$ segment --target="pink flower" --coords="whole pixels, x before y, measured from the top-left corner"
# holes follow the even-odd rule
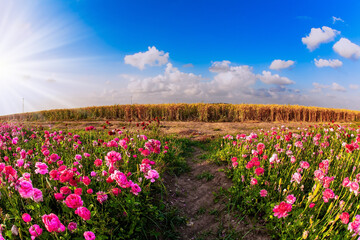
[[[342,184],[345,188],[346,187],[350,186],[351,182],[347,176],[343,181]]]
[[[290,194],[292,195],[288,195],[286,199],[286,202],[290,204],[294,204],[296,200],[296,196],[295,198],[294,195]]]
[[[32,219],[30,215],[26,213],[25,212],[22,216],[23,221],[26,222],[26,223],[31,221]]]
[[[309,207],[312,208],[315,206],[315,203],[310,203]]]
[[[91,212],[85,207],[79,207],[75,210],[75,214],[76,214],[82,218],[86,221],[90,219],[91,217]]]
[[[327,188],[323,193],[323,199],[325,203],[326,201],[326,203],[330,200],[328,199],[332,199],[335,198],[335,194],[334,193],[331,189]]]
[[[348,224],[349,222],[349,213],[345,212],[343,212],[340,216],[340,218],[343,224]]]
[[[348,228],[348,229],[350,232],[354,231],[356,235],[357,234],[360,232],[360,215],[356,215],[355,218],[355,220],[353,222],[349,223]]]
[[[34,190],[32,185],[31,182],[27,181],[23,181],[20,183],[20,187],[19,190],[18,190],[21,197],[26,198],[31,198],[34,194]]]
[[[268,193],[267,190],[263,189],[260,191],[260,196],[262,197],[266,197]]]
[[[91,183],[91,179],[89,177],[85,176],[82,178],[82,182],[87,186]]]
[[[41,174],[43,175],[47,173],[48,173],[48,167],[45,163],[39,162],[38,161],[35,165],[35,166],[37,169],[36,168],[35,173]]]
[[[113,166],[117,161],[121,160],[121,154],[115,151],[110,151],[112,152],[108,152],[106,158],[105,156],[106,164],[109,166]]]
[[[111,179],[115,180],[119,186],[123,188],[127,188],[128,182],[127,178],[125,174],[119,171],[115,170],[116,171],[112,174],[111,175]]]
[[[55,214],[51,213],[51,214],[42,216],[42,220],[47,230],[47,231],[52,232],[61,232],[65,230],[65,226],[62,224],[61,223],[59,219]]]
[[[90,231],[86,231],[85,233],[84,231],[84,236],[85,240],[95,240],[95,238],[96,238],[94,233]]]
[[[75,156],[75,160],[80,161],[82,158],[82,156],[78,154]]]
[[[264,169],[260,167],[261,168],[258,168],[255,170],[255,174],[258,176],[263,174],[264,173]]]
[[[76,194],[70,194],[65,200],[66,205],[70,208],[76,209],[77,208],[83,206],[83,201],[82,201],[80,196]]]
[[[138,195],[139,192],[141,192],[141,188],[136,184],[134,184],[134,183],[130,181],[131,186],[131,190],[130,190],[134,195]]]
[[[33,196],[32,197],[33,200],[37,203],[43,201],[43,195],[41,190],[36,188],[33,188],[34,192]]]
[[[77,229],[77,223],[73,222],[70,222],[68,225],[68,230],[72,232],[73,231],[76,229]]]
[[[302,177],[300,173],[297,172],[293,174],[292,177],[291,182],[295,181],[295,183],[296,181],[299,185],[302,179]]]
[[[102,160],[101,159],[97,159],[94,161],[94,165],[97,166],[101,166],[102,164]]]
[[[108,197],[104,192],[101,191],[96,193],[97,195],[97,199],[101,204],[107,200],[108,198]]]
[[[66,198],[65,197],[62,193],[54,193],[54,196],[56,200],[60,201]]]
[[[145,176],[146,179],[151,179],[151,182],[155,182],[156,181],[154,180],[159,178],[159,173],[155,170],[149,170]]]
[[[71,193],[71,189],[69,187],[65,186],[60,188],[60,193],[64,195],[72,194]]]
[[[355,196],[357,196],[358,195],[359,185],[357,182],[351,182],[350,187],[350,192],[354,192]]]
[[[34,239],[42,234],[43,230],[39,225],[36,224],[32,225],[29,229],[29,233],[30,233],[32,237],[30,238]]]
[[[274,214],[274,216],[278,217],[280,220],[280,218],[288,216],[288,214],[292,209],[292,205],[288,203],[282,202],[280,204],[275,206],[273,210]]]
[[[308,169],[310,166],[310,164],[306,161],[301,161],[300,163],[300,167],[304,169]]]
[[[324,178],[324,174],[323,171],[319,170],[315,170],[314,173],[315,179],[322,180]]]
[[[250,182],[251,185],[256,185],[258,182],[256,178],[252,178]]]

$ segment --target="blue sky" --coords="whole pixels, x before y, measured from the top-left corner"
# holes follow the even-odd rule
[[[293,104],[355,109],[360,110],[360,59],[360,16],[357,11],[360,7],[360,1],[183,1],[147,1],[65,0],[33,1],[13,0],[0,0],[5,8],[0,10],[0,32],[3,37],[0,41],[0,81],[2,85],[0,92],[0,114],[22,112],[20,98],[25,98],[25,111],[95,105],[117,104],[138,103],[193,102],[264,103]]]

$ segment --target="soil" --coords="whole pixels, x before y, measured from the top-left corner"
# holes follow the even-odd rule
[[[205,160],[201,156],[206,152],[199,148],[195,148],[192,156],[187,159],[188,164],[191,169],[188,173],[180,175],[179,177],[167,176],[164,180],[169,192],[168,203],[176,207],[180,210],[182,216],[186,218],[187,224],[179,227],[178,230],[181,235],[181,239],[187,240],[188,239],[247,239],[251,240],[258,239],[270,239],[264,230],[254,230],[254,229],[264,228],[260,225],[256,226],[245,223],[234,216],[227,210],[227,201],[226,196],[217,194],[220,198],[215,196],[221,188],[228,189],[232,184],[231,180],[227,178],[224,172],[220,170],[225,166],[218,166]],[[199,175],[208,176],[209,178],[200,179]]]

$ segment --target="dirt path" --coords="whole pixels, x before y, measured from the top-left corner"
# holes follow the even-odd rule
[[[228,199],[223,195],[219,195],[215,196],[221,188],[226,189],[230,187],[232,183],[220,169],[224,168],[208,162],[201,157],[205,152],[199,148],[195,148],[192,156],[186,159],[191,169],[188,173],[184,174],[177,178],[171,177],[165,180],[169,193],[169,203],[177,207],[181,213],[187,220],[187,224],[179,227],[179,231],[183,240],[191,239],[255,239],[270,239],[264,232],[253,230],[251,225],[246,224],[228,213],[226,202]]]

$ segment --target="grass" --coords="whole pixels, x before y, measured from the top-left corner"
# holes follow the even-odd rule
[[[206,171],[202,172],[203,173],[197,175],[196,178],[199,180],[203,180],[204,178],[207,182],[212,180],[212,178],[213,180],[215,176],[211,173],[209,171]]]

